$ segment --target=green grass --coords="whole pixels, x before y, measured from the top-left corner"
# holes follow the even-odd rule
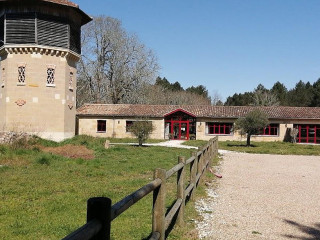
[[[112,138],[110,139],[109,137],[110,142],[113,143],[138,143],[138,140],[135,138]],[[149,139],[145,142],[148,143],[158,143],[166,141],[167,140],[159,139]]]
[[[250,153],[267,154],[293,155],[320,155],[320,145],[314,145],[296,144],[285,142],[252,142],[252,147],[245,146],[245,142],[231,141],[226,141],[222,142],[219,142],[219,149],[222,149],[234,151]]]
[[[85,223],[86,219],[86,202],[89,197],[102,196],[112,198],[113,204],[149,182],[153,180],[153,169],[158,168],[170,169],[176,164],[180,155],[189,157],[192,150],[158,147],[115,146],[108,149],[103,149],[105,139],[94,138],[86,136],[78,136],[72,139],[59,143],[38,139],[33,140],[33,145],[23,149],[12,149],[8,146],[0,146],[0,175],[0,239],[24,240],[39,239],[43,240],[52,239],[60,239]],[[151,231],[152,211],[152,194],[150,194],[112,222],[112,239],[142,239],[147,237]],[[95,151],[95,159],[91,160],[77,159],[70,159],[48,153],[41,152],[38,146],[62,146],[66,144],[84,145]],[[188,216],[187,221],[187,228],[177,228],[168,239],[195,239],[185,237],[185,232],[190,229],[193,224],[191,220],[197,215],[191,203],[187,205]],[[172,190],[168,197],[167,203],[168,207],[175,197],[174,183],[176,179],[172,177],[167,188]],[[203,194],[204,190],[200,188],[200,194]]]
[[[181,143],[184,145],[190,146],[201,147],[208,143],[207,141],[201,140],[191,140]]]

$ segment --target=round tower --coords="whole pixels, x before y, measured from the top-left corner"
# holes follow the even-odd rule
[[[0,0],[0,55],[1,59],[0,76],[0,132],[9,132],[7,131],[34,133],[45,138],[59,141],[73,136],[75,132],[76,94],[76,65],[81,55],[81,26],[91,21],[90,17],[81,10],[78,5],[67,0]]]

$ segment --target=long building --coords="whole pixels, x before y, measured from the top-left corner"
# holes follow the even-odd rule
[[[120,104],[115,105],[111,104],[85,104],[77,110],[77,119],[76,128],[77,134],[84,134],[99,137],[133,138],[130,128],[134,121],[145,120],[151,121],[155,129],[152,133],[150,137],[154,139],[168,139],[187,140],[191,139],[206,140],[218,135],[220,140],[241,140],[244,138],[234,128],[235,121],[239,118],[243,117],[253,110],[258,108],[267,115],[270,123],[268,126],[261,130],[260,134],[252,137],[253,141],[283,141],[289,138],[290,132],[293,128],[297,128],[299,131],[297,138],[297,142],[302,143],[313,143],[320,144],[320,108],[316,107],[294,107],[276,106],[266,107],[244,106],[204,106],[190,105],[186,106],[166,105],[142,105]]]

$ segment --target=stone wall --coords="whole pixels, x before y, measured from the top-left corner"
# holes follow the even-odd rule
[[[42,137],[58,141],[74,136],[75,130],[76,96],[76,63],[79,57],[62,49],[56,49],[34,48],[22,48],[2,49],[1,54],[1,69],[0,108],[0,131],[6,131],[21,132],[19,131],[31,132]],[[47,84],[47,70],[50,66],[55,69],[54,78],[54,84]],[[18,83],[18,66],[25,66],[25,83]]]

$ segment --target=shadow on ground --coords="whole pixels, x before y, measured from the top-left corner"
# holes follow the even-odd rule
[[[228,147],[258,147],[255,145],[250,144],[250,146],[249,146],[245,144],[227,144]]]
[[[320,223],[314,223],[313,226],[309,226],[297,223],[297,222],[285,219],[283,221],[286,223],[295,227],[302,232],[305,236],[299,236],[288,234],[284,234],[283,236],[290,239],[309,240],[320,240]],[[306,236],[307,235],[309,236]]]

